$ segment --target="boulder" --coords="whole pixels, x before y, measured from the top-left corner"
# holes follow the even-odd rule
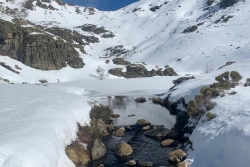
[[[112,135],[117,137],[121,137],[125,136],[124,131],[125,133],[125,129],[123,128],[119,128],[119,129],[113,132]]]
[[[135,160],[130,160],[126,162],[126,165],[131,166],[135,166],[137,164]]]
[[[92,160],[97,160],[101,158],[105,155],[106,151],[106,148],[104,144],[101,140],[97,139],[95,139],[92,144],[91,151]]]
[[[116,118],[120,117],[120,114],[112,114],[111,116],[112,118]]]
[[[177,146],[177,142],[171,139],[166,139],[168,140],[164,140],[161,142],[161,146],[165,147],[169,146],[167,147],[173,147]]]
[[[66,154],[71,161],[76,165],[86,165],[91,161],[90,156],[90,154],[88,150],[86,150],[83,144],[79,142],[74,142],[74,143],[68,146],[67,146],[65,150]]]
[[[179,149],[174,151],[173,151],[168,154],[168,161],[172,163],[178,163],[182,161],[187,155],[183,150]]]
[[[146,126],[141,129],[145,130],[149,130],[150,128],[150,126]]]
[[[148,137],[156,138],[157,139],[161,139],[161,138],[169,136],[170,132],[170,130],[166,128],[162,127],[158,127],[160,128],[150,130],[146,132],[144,132],[144,135]]]
[[[120,157],[126,157],[132,154],[133,152],[133,151],[132,147],[128,144],[122,141],[116,146],[115,150],[115,154]]]
[[[140,161],[139,164],[140,167],[153,167],[153,163],[152,162],[148,162]]]
[[[128,125],[126,125],[125,128],[127,130],[132,130],[132,128]]]
[[[143,119],[139,119],[136,123],[138,125],[142,126],[146,126],[152,124],[147,120]]]

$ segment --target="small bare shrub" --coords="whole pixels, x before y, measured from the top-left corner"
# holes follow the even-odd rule
[[[203,72],[203,73],[207,74],[212,72],[213,70],[214,72],[214,68],[213,64],[207,64]]]
[[[97,76],[100,80],[104,80],[104,79],[109,77],[109,73],[105,72],[107,71],[105,70],[99,66],[98,67],[96,71]]]

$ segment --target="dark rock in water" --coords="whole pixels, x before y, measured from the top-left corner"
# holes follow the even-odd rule
[[[39,69],[46,70],[57,70],[67,66],[68,65],[74,68],[82,68],[84,65],[82,58],[79,57],[79,53],[75,50],[73,45],[64,41],[60,39],[54,39],[53,36],[43,33],[41,29],[37,27],[33,28],[34,27],[23,27],[19,23],[14,24],[10,22],[0,19],[0,53],[3,55],[7,55],[14,59],[18,60],[28,66]],[[33,31],[37,34],[32,34]]]
[[[238,0],[222,0],[220,4],[221,9],[222,8],[226,8],[233,5],[238,2],[240,1]]]
[[[123,58],[116,58],[112,60],[114,64],[121,65],[130,65],[131,63],[122,59]]]
[[[140,161],[139,164],[140,167],[153,167],[153,163],[152,162],[148,162]]]
[[[128,125],[124,127],[126,128],[124,129],[128,130],[132,130],[132,128]]]
[[[141,129],[145,130],[149,130],[150,128],[150,126],[146,126]]]
[[[145,136],[154,138],[158,139],[169,136],[170,132],[170,130],[166,128],[159,128],[151,130],[150,130],[144,133]]]
[[[187,155],[183,150],[179,149],[174,151],[173,151],[168,154],[168,161],[172,163],[178,163],[182,161]]]
[[[112,114],[111,116],[112,118],[116,118],[120,117],[120,114]]]
[[[130,115],[127,116],[129,117],[137,116],[134,114],[132,114]]]
[[[101,140],[95,139],[92,144],[91,148],[91,152],[92,160],[97,160],[101,158],[105,155],[106,151],[106,148],[104,144]]]
[[[130,156],[133,152],[133,151],[132,147],[128,144],[122,141],[116,146],[115,150],[115,154],[120,157],[125,157]]]
[[[135,160],[130,160],[126,162],[126,165],[131,166],[135,166],[137,164]]]
[[[144,126],[152,124],[147,120],[143,119],[139,119],[136,123],[137,125]]]
[[[198,26],[194,25],[195,26],[191,26],[187,28],[182,32],[184,33],[190,33],[196,31],[198,28]]]

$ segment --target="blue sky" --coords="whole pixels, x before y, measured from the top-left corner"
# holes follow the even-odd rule
[[[128,5],[134,2],[140,1],[138,0],[62,0],[65,2],[81,6],[89,6],[94,7],[100,10],[109,11],[111,11],[119,9]]]

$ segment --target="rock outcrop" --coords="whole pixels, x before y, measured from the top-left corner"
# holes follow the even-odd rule
[[[96,25],[90,24],[86,24],[81,26],[79,26],[75,28],[80,28],[84,31],[87,32],[91,32],[98,35],[101,35],[101,37],[106,38],[113,38],[115,36],[113,32],[110,31],[105,29],[105,27],[97,27]]]
[[[122,59],[123,58],[115,58],[111,61],[113,61],[113,64],[120,65],[126,65],[124,66],[129,65],[131,64],[131,63]]]
[[[21,62],[28,66],[38,69],[47,70],[57,70],[67,66],[68,65],[74,68],[82,68],[84,65],[82,58],[79,57],[79,53],[74,49],[73,45],[70,44],[60,39],[54,39],[53,36],[43,33],[40,29],[31,27],[23,27],[18,24],[14,24],[10,22],[0,19],[0,54],[8,56]]]
[[[104,50],[104,56],[100,57],[102,58],[117,57],[121,56],[121,55],[126,53],[130,51],[128,50],[122,45],[116,45],[118,46],[110,47]],[[130,64],[125,64],[128,65]],[[119,59],[121,59],[120,57]]]
[[[126,72],[122,72],[122,70],[123,69],[119,68],[110,69],[108,72],[113,75],[121,77],[121,76],[127,78],[140,78],[145,77],[162,76],[177,76],[177,74],[172,68],[168,67],[163,70],[162,69],[158,69],[157,71],[153,69],[154,70],[148,71],[146,68],[146,67],[141,64],[131,64],[125,67],[127,68]]]
[[[221,9],[222,8],[226,8],[233,5],[239,1],[240,0],[222,0],[220,4]]]

